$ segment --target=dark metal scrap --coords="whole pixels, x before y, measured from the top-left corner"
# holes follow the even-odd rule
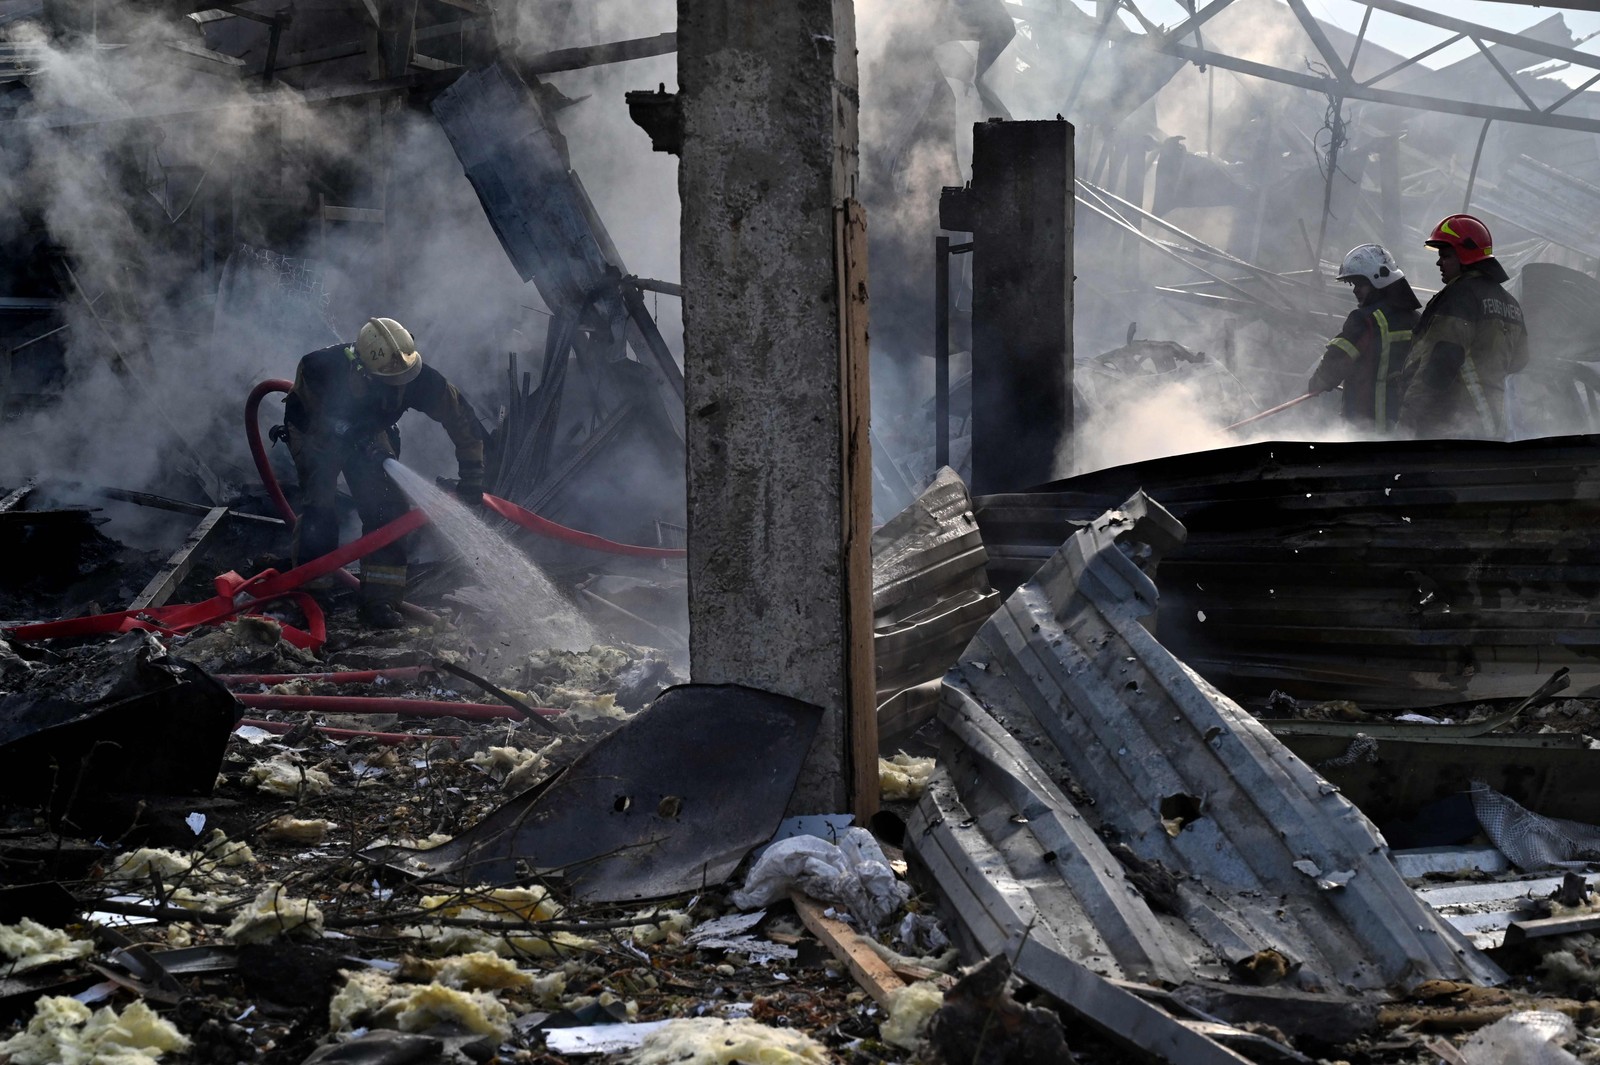
[[[1600,694],[1600,626],[1595,626],[1600,580],[1600,470],[1594,437],[1559,437],[1505,443],[1481,441],[1268,442],[1177,456],[1103,470],[1020,493],[977,498],[977,516],[990,557],[990,575],[1004,591],[1028,577],[1072,530],[1142,488],[1161,500],[1190,532],[1163,562],[1163,598],[1155,629],[1168,649],[1236,700],[1262,700],[1276,687],[1302,699],[1350,699],[1369,707],[1410,707],[1524,695],[1557,667],[1569,666],[1574,696]]]
[[[737,685],[685,685],[668,689],[650,706],[578,758],[560,776],[513,799],[446,844],[422,852],[396,846],[368,854],[411,871],[470,884],[505,884],[540,874],[564,878],[579,900],[608,901],[661,897],[722,882],[746,854],[776,831],[823,713],[819,707],[795,699]]]

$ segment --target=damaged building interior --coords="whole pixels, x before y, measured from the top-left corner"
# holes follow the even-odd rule
[[[1600,1061],[1600,584],[1600,0],[908,0],[0,0],[0,953],[0,1065],[471,1062],[1499,1065]]]

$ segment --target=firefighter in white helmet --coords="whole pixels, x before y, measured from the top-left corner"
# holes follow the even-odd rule
[[[1398,415],[1401,382],[1421,304],[1390,253],[1379,244],[1369,243],[1352,248],[1343,259],[1337,279],[1351,284],[1358,306],[1347,317],[1339,333],[1330,340],[1306,391],[1323,392],[1343,386],[1342,415],[1356,427],[1384,432],[1392,428]]]
[[[367,533],[401,516],[408,508],[404,495],[382,468],[385,460],[399,455],[398,419],[408,408],[417,410],[443,425],[456,449],[460,498],[472,505],[481,505],[484,488],[484,430],[460,392],[436,369],[425,365],[410,332],[392,318],[372,318],[362,327],[354,344],[338,344],[306,354],[299,363],[293,388],[286,399],[284,430],[299,478],[301,507],[294,535],[294,561],[297,565],[328,553],[338,547],[338,522],[335,506],[337,480],[342,471]],[[398,610],[407,580],[408,544],[403,539],[362,559],[360,613],[366,623],[392,629],[404,623]]]

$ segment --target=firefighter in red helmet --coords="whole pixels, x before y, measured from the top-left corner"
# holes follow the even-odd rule
[[[1525,367],[1529,358],[1527,334],[1520,303],[1502,287],[1509,277],[1494,255],[1491,235],[1485,223],[1472,215],[1456,214],[1441,220],[1425,243],[1438,251],[1438,264],[1444,286],[1428,303],[1419,321],[1403,390],[1398,424],[1415,436],[1502,439],[1506,436],[1505,379]]]

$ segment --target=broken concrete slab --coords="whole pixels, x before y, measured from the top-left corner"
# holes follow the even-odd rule
[[[1383,840],[1361,812],[1251,717],[1171,655],[1142,625],[1159,606],[1151,571],[1163,551],[1182,542],[1184,528],[1141,492],[1071,537],[979,632],[946,685],[940,720],[949,732],[945,773],[923,800],[908,828],[908,845],[952,902],[964,933],[991,954],[1023,934],[1040,957],[1106,972],[1173,981],[1220,975],[1269,952],[1283,961],[1277,980],[1306,992],[1335,987],[1371,994],[1432,977],[1493,984],[1504,978],[1499,969],[1412,895],[1386,856]]]
[[[685,685],[667,689],[654,703],[585,752],[560,775],[505,804],[448,843],[426,851],[387,847],[367,854],[422,875],[469,884],[505,884],[537,874],[563,879],[577,899],[595,902],[654,898],[722,883],[749,851],[771,837],[779,824],[822,715],[820,708],[798,700],[738,685]]]

